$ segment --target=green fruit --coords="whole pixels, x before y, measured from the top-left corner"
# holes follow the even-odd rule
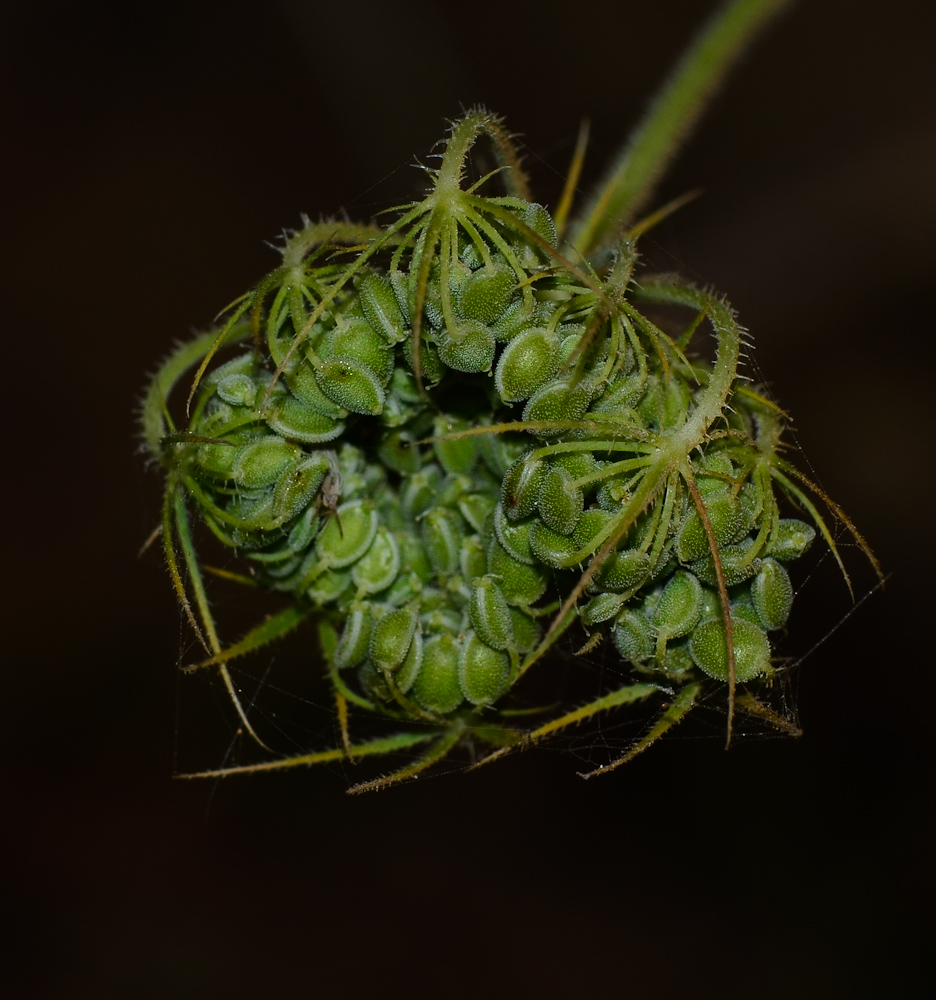
[[[231,470],[231,476],[237,484],[248,489],[257,489],[272,485],[291,463],[302,456],[301,450],[274,434],[259,439],[239,449],[234,459]]]
[[[455,710],[462,703],[463,695],[459,680],[460,645],[451,633],[431,636],[424,644],[421,667],[411,690],[416,702],[430,712],[445,715]]]
[[[406,475],[413,475],[419,471],[421,466],[421,459],[420,450],[409,430],[397,429],[386,434],[380,444],[377,453],[380,460],[384,465],[395,472]]]
[[[345,429],[345,424],[327,415],[321,413],[292,395],[283,395],[275,400],[266,414],[266,422],[271,429],[284,438],[303,443],[320,443],[332,440],[339,436]]]
[[[245,374],[236,373],[228,375],[219,381],[217,387],[218,396],[226,402],[233,406],[253,407],[258,392],[254,380]]]
[[[328,461],[320,454],[314,454],[309,457],[298,461],[283,472],[276,484],[273,495],[272,516],[275,521],[282,524],[297,516],[309,505],[319,488],[329,468]]]
[[[484,706],[492,703],[500,697],[508,687],[509,675],[509,663],[507,654],[486,644],[470,629],[461,648],[458,664],[458,679],[463,695],[468,701],[477,706]]]
[[[478,437],[466,437],[455,440],[437,440],[432,445],[437,459],[444,470],[450,474],[467,474],[471,472],[479,456]],[[467,420],[438,416],[433,425],[433,434],[437,437],[457,431],[469,429],[471,425]]]
[[[394,680],[402,693],[407,694],[413,686],[420,672],[424,655],[424,643],[418,627],[416,628],[408,651],[404,660],[395,673]]]
[[[554,333],[546,329],[534,327],[523,331],[508,343],[502,353],[495,372],[495,385],[503,401],[512,402],[527,399],[533,392],[552,378],[558,370],[560,362],[558,341]]]
[[[459,572],[460,554],[463,536],[462,522],[459,514],[444,507],[431,509],[421,522],[421,539],[425,550],[437,574],[445,578]]]
[[[461,287],[460,304],[462,315],[467,319],[479,321],[486,324],[492,324],[502,317],[513,296],[517,281],[516,275],[511,269],[501,266],[488,267],[483,267],[470,275]]]
[[[690,573],[679,570],[665,586],[652,612],[651,622],[658,634],[664,634],[669,638],[678,638],[688,634],[695,626],[700,618],[703,602],[703,593],[701,585],[696,577]]]
[[[751,583],[751,595],[758,617],[767,631],[779,629],[785,625],[791,609],[794,595],[790,579],[784,567],[773,558],[766,558],[761,563],[760,569]]]
[[[714,495],[704,501],[704,505],[709,518],[714,538],[720,548],[742,538],[751,527],[754,519],[748,517],[739,499],[726,492]],[[710,551],[710,543],[700,516],[697,510],[693,508],[685,518],[677,534],[676,549],[680,561],[687,563],[700,558]]]
[[[440,360],[451,369],[467,373],[476,373],[489,371],[493,362],[495,350],[495,338],[490,328],[475,320],[466,320],[457,324],[451,331],[445,330],[439,336],[438,347]]]
[[[382,412],[386,396],[380,380],[367,364],[357,359],[342,355],[322,361],[316,372],[316,378],[323,393],[340,406],[352,412],[367,415],[376,415]]]
[[[540,567],[516,560],[509,551],[495,539],[489,544],[487,568],[488,572],[499,580],[501,589],[508,603],[512,605],[532,605],[546,592],[547,578]]]
[[[614,591],[623,592],[633,588],[649,575],[651,565],[649,556],[645,553],[632,549],[615,552],[602,566],[599,577],[601,587]]]
[[[540,519],[545,526],[562,535],[570,535],[581,517],[583,512],[584,501],[581,488],[573,485],[569,473],[560,467],[550,469],[544,478],[540,491],[537,504]]]
[[[374,626],[369,645],[369,657],[381,672],[392,672],[402,664],[410,648],[418,622],[417,614],[414,608],[406,607],[385,614]]]
[[[530,546],[537,558],[548,565],[558,568],[565,568],[568,564],[568,559],[577,551],[574,541],[567,536],[557,533],[537,520],[531,527],[530,534]]]
[[[330,518],[316,540],[316,550],[321,560],[332,568],[342,568],[350,565],[359,559],[370,547],[376,535],[378,527],[378,515],[371,500],[355,500],[341,505],[337,508],[336,515]]]
[[[792,561],[803,555],[810,547],[815,537],[815,529],[805,522],[795,519],[780,519],[776,530],[771,535],[768,547],[768,553],[775,559],[782,561]]]
[[[399,546],[395,538],[386,527],[380,526],[369,548],[361,558],[354,563],[352,570],[352,578],[360,594],[375,594],[384,590],[392,584],[400,571],[401,563]]]
[[[613,639],[618,650],[624,659],[636,665],[653,657],[655,647],[649,622],[644,615],[632,609],[626,609],[617,617],[613,632]]]
[[[368,654],[373,625],[373,619],[370,606],[365,603],[351,604],[341,636],[334,653],[334,664],[340,670],[354,667],[362,663]]]
[[[474,581],[469,606],[469,614],[471,622],[478,637],[487,645],[495,649],[502,650],[508,649],[513,643],[512,621],[507,601],[500,587],[496,584],[491,576],[485,576]]]
[[[740,683],[748,682],[770,670],[770,646],[767,637],[761,629],[744,619],[731,617],[732,625],[736,680]],[[722,681],[728,681],[728,659],[724,623],[718,619],[711,619],[698,625],[692,633],[689,642],[689,650],[696,665],[708,675]]]
[[[532,422],[571,421],[580,419],[586,411],[590,397],[588,390],[582,384],[572,385],[567,381],[560,379],[543,385],[528,400],[523,412],[523,420]],[[548,438],[564,433],[563,429],[554,430],[546,428],[534,431],[537,437]]]
[[[614,593],[602,593],[591,599],[579,612],[580,619],[585,626],[598,624],[616,617],[621,610],[624,603],[623,595]]]
[[[382,336],[363,320],[352,320],[332,329],[316,343],[316,353],[323,359],[341,357],[352,358],[363,362],[376,375],[381,385],[385,387],[389,381],[394,369],[394,353]]]
[[[521,457],[511,466],[504,477],[501,488],[501,501],[504,511],[511,520],[520,520],[534,513],[542,486],[548,470],[544,462]]]
[[[383,277],[371,272],[358,281],[357,286],[361,308],[370,326],[390,344],[395,344],[405,339],[409,334],[409,324],[405,321],[396,297],[390,283]]]

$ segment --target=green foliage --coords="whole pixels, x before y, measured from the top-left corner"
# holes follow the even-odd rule
[[[318,222],[289,237],[281,265],[236,303],[224,327],[176,350],[153,381],[144,410],[145,440],[166,469],[165,552],[177,594],[249,728],[224,663],[294,628],[306,615],[320,619],[346,756],[353,758],[430,742],[422,758],[364,789],[414,776],[466,739],[496,748],[491,757],[611,709],[679,688],[654,729],[616,767],[685,716],[706,687],[726,692],[730,733],[737,684],[753,684],[772,675],[769,633],[785,627],[794,597],[787,566],[808,550],[817,529],[834,549],[831,533],[806,493],[818,491],[780,455],[785,416],[738,380],[742,334],[726,301],[674,278],[635,281],[636,248],[619,227],[639,199],[633,187],[608,189],[627,209],[579,224],[585,242],[561,245],[550,212],[529,199],[510,138],[495,115],[475,109],[454,124],[426,196],[382,228]],[[596,642],[605,637],[633,675],[620,689],[580,708],[558,707],[550,721],[530,731],[508,724],[514,688],[575,622]],[[217,637],[189,524],[192,510],[219,542],[245,559],[253,583],[293,601],[291,613],[272,619],[226,651]],[[386,741],[353,744],[348,728],[348,704],[362,714],[421,729]],[[185,371],[197,364],[184,431],[176,429],[166,402]],[[467,182],[469,152],[483,138],[505,168],[474,184]],[[715,336],[715,362],[688,361],[682,350],[704,322]],[[640,147],[640,133],[628,153],[651,184],[662,152]],[[774,4],[730,3],[723,16],[736,37],[738,14]],[[671,313],[681,335],[674,341],[646,313]],[[219,365],[217,351],[250,338],[253,349]],[[804,510],[816,525],[778,515],[787,500]],[[336,759],[331,750],[280,764]],[[504,182],[506,194],[481,195],[485,183]]]

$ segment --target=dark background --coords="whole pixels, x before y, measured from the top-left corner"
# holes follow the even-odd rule
[[[582,116],[593,123],[585,183],[594,178],[713,3],[685,0],[475,5],[346,3],[44,4],[11,0],[0,15],[4,196],[5,469],[2,777],[4,901],[9,911],[0,976],[7,996],[197,998],[330,994],[483,996],[834,997],[901,995],[923,971],[933,932],[932,477],[936,78],[930,5],[909,0],[800,2],[739,65],[659,192],[659,202],[701,185],[706,194],[656,230],[643,246],[649,263],[724,289],[756,338],[759,369],[794,416],[806,460],[866,534],[891,578],[798,669],[790,692],[806,733],[799,741],[746,739],[724,754],[719,717],[685,729],[614,775],[585,784],[578,754],[563,743],[469,774],[454,774],[354,800],[343,792],[358,777],[343,767],[206,783],[171,780],[186,767],[220,765],[234,727],[220,700],[177,679],[190,644],[157,553],[135,557],[159,516],[159,475],[142,469],[133,416],[145,375],[165,352],[274,265],[269,241],[304,212],[367,215],[417,190],[413,155],[423,156],[461,106],[485,101],[524,134],[535,191],[554,205]],[[820,566],[798,599],[786,651],[801,654],[838,624],[850,606],[842,584]],[[246,682],[270,669],[316,671],[311,634],[247,667]],[[860,593],[874,581],[853,557]],[[327,720],[315,746],[333,741]]]

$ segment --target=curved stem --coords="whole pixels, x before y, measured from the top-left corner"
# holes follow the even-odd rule
[[[665,168],[693,126],[729,68],[769,19],[789,4],[791,0],[729,0],[706,25],[678,64],[661,92],[616,158],[591,199],[583,216],[572,229],[568,241],[584,256],[607,248],[651,195]]]

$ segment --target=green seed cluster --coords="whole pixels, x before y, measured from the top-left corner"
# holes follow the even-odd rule
[[[816,530],[804,521],[781,518],[775,491],[803,500],[777,455],[782,417],[768,402],[736,381],[738,348],[729,311],[717,299],[677,282],[636,283],[634,245],[623,239],[604,269],[570,257],[546,208],[516,194],[484,199],[462,183],[462,161],[482,126],[457,124],[430,195],[384,229],[312,224],[287,240],[282,265],[240,301],[214,343],[202,349],[188,430],[165,435],[163,453],[171,483],[220,541],[246,558],[254,579],[333,624],[332,677],[342,695],[378,712],[437,720],[497,703],[572,619],[608,640],[636,672],[671,681],[753,681],[771,671],[769,632],[784,628],[794,596],[786,566],[809,548]],[[690,362],[683,351],[707,314],[720,338],[715,363]],[[646,305],[690,309],[684,332],[675,342],[647,317]],[[216,349],[253,338],[252,348],[215,365]]]

